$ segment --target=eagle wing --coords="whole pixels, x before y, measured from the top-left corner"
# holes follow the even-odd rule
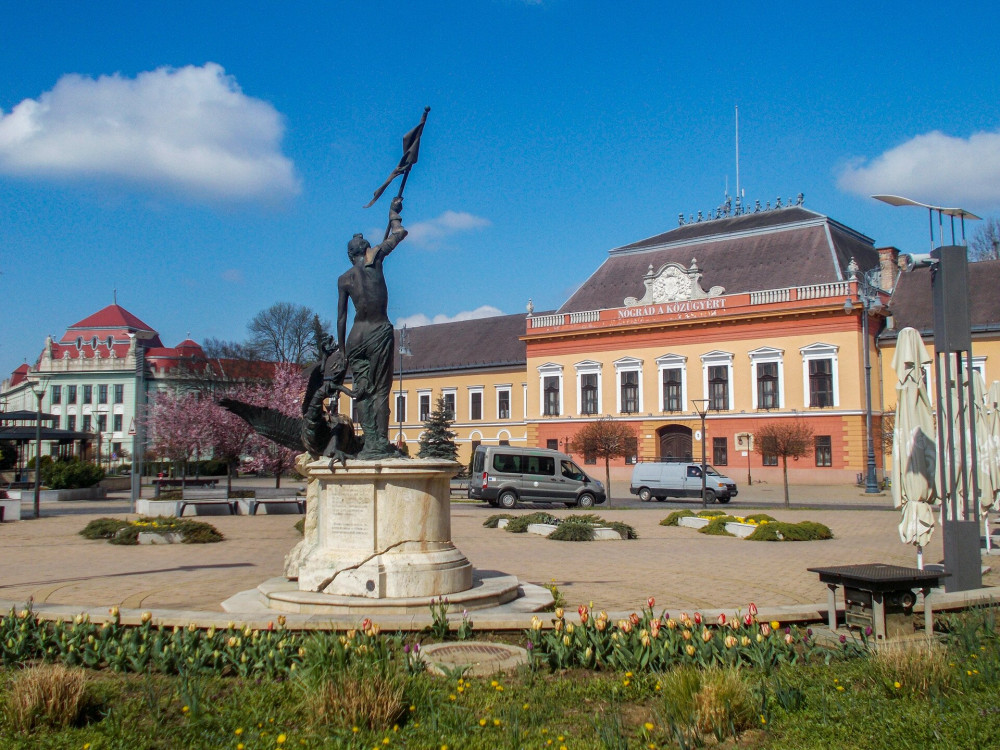
[[[252,405],[234,399],[224,398],[219,400],[219,405],[246,421],[258,434],[280,445],[299,452],[304,450],[301,434],[304,420],[296,417],[291,417],[274,409]]]

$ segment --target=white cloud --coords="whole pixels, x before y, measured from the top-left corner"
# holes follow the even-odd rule
[[[117,74],[93,79],[74,74],[63,76],[52,89],[36,99],[25,99],[6,116],[0,110],[0,172],[33,177],[78,178],[109,178],[206,198],[237,200],[286,197],[300,191],[292,162],[280,152],[280,143],[284,130],[283,117],[268,103],[243,94],[237,82],[216,63],[208,63],[201,67],[161,68],[128,79]]]
[[[487,305],[483,305],[473,310],[460,312],[453,316],[448,316],[440,314],[430,317],[421,313],[401,318],[396,321],[396,328],[404,326],[411,328],[423,326],[498,316],[504,314],[500,309]]]
[[[861,161],[843,168],[837,183],[841,189],[864,195],[883,193],[897,194],[937,205],[974,206],[996,205],[1000,200],[1000,132],[977,132],[966,138],[959,138],[935,131],[915,137],[867,162]]]
[[[404,224],[408,231],[407,242],[430,249],[437,249],[443,246],[448,238],[457,234],[471,231],[491,226],[491,222],[487,219],[468,213],[448,210],[436,218],[426,221],[409,224]]]

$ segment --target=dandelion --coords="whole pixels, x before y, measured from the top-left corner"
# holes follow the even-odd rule
[[[285,734],[279,734],[277,738],[276,739],[276,743],[280,745],[285,743],[286,739],[287,739]]]
[[[767,720],[765,716],[764,715],[760,715],[760,721],[762,725],[766,725],[767,724]]]
[[[652,731],[654,728],[654,724],[651,722],[646,722],[644,725],[645,730],[648,731]]]
[[[415,705],[410,705],[409,707],[409,711],[412,712],[413,712],[416,710]]]
[[[494,726],[499,727],[501,723],[500,719],[494,719],[493,722]]]
[[[526,711],[529,710],[529,705],[528,703],[524,703],[521,709]]]
[[[836,689],[841,692],[844,691],[844,687],[842,685],[838,685]]]
[[[898,690],[899,689],[901,688],[901,684],[899,681],[895,681],[894,684],[894,688]]]
[[[481,718],[480,720],[479,718],[479,725],[482,727],[486,725],[486,720],[485,718]]]
[[[242,735],[243,731],[243,729],[241,728],[237,728],[234,733],[235,733],[236,736],[238,736]]]
[[[245,750],[245,747],[243,743],[238,743],[236,747],[237,747],[237,750]]]
[[[182,713],[186,714],[190,711],[189,706],[186,705],[181,708]]]
[[[448,697],[450,701],[454,701],[456,700],[456,696],[454,694],[450,694]]]

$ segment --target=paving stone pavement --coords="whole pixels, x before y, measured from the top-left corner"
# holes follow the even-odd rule
[[[726,537],[709,537],[687,528],[659,526],[659,521],[682,505],[660,502],[630,510],[601,506],[595,511],[608,520],[624,521],[637,529],[638,540],[573,543],[482,527],[483,521],[495,511],[480,505],[452,503],[452,539],[477,569],[501,571],[533,584],[555,584],[573,609],[582,602],[611,611],[637,609],[652,595],[661,609],[743,609],[752,601],[760,607],[825,603],[826,589],[808,567],[877,562],[915,566],[915,549],[899,542],[896,528],[899,516],[885,496],[858,499],[854,488],[803,489],[815,506],[809,510],[788,510],[763,503],[777,520],[812,520],[827,524],[836,538],[823,542],[761,543]],[[54,503],[43,505],[43,519],[0,524],[0,600],[86,606],[221,611],[220,602],[281,573],[284,555],[300,538],[293,527],[297,514],[205,517],[227,537],[225,543],[197,545],[117,546],[83,539],[78,533],[93,517],[126,515],[128,503],[122,498],[94,503]],[[927,563],[942,561],[940,529],[924,552]],[[726,509],[742,515],[754,501],[749,492]],[[984,575],[984,585],[1000,585],[1000,572]],[[863,510],[830,509],[855,503]],[[550,512],[559,516],[574,512],[561,508]]]

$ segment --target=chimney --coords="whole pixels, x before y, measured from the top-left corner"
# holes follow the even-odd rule
[[[881,273],[880,286],[883,290],[892,291],[899,272],[898,264],[899,250],[892,246],[877,248]]]

